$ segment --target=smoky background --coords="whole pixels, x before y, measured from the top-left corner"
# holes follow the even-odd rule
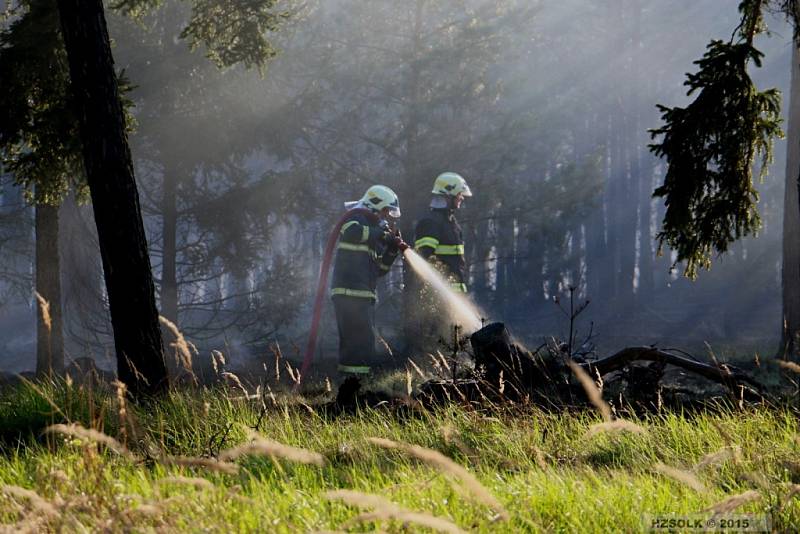
[[[220,70],[178,36],[188,8],[175,0],[137,21],[108,12],[117,66],[131,81],[136,129],[130,136],[161,313],[177,325],[206,358],[211,348],[224,351],[234,366],[250,366],[270,357],[270,346],[277,342],[291,358],[304,343],[324,242],[345,201],[357,199],[370,184],[383,183],[400,194],[403,234],[413,235],[414,221],[426,212],[434,176],[447,169],[463,174],[475,194],[459,214],[465,234],[471,296],[492,320],[502,321],[530,347],[549,335],[564,336],[567,324],[553,297],[590,300],[579,328],[592,331],[599,352],[634,344],[658,344],[703,351],[706,342],[722,353],[747,354],[777,350],[781,319],[781,249],[785,143],[779,141],[770,175],[759,187],[763,228],[757,237],[741,240],[696,281],[684,279],[667,249],[658,257],[655,239],[664,205],[650,196],[664,174],[664,164],[648,152],[648,129],[660,125],[656,103],[672,106],[689,103],[682,81],[711,38],[728,39],[738,23],[737,1],[639,0],[590,1],[456,0],[311,0],[280,5],[290,16],[272,38],[278,53],[263,73],[238,67]],[[89,356],[106,368],[112,368],[111,332],[91,209],[70,197],[61,208],[60,244],[67,360]],[[9,175],[4,177],[0,193],[0,365],[7,372],[30,370],[35,366],[35,300],[33,296],[33,213]],[[792,30],[781,18],[767,20],[772,33],[757,40],[766,60],[752,74],[760,88],[778,87],[788,99]],[[403,268],[399,261],[379,287],[378,328],[390,347],[403,347]],[[335,358],[337,341],[332,311],[327,310],[319,352],[322,359]]]

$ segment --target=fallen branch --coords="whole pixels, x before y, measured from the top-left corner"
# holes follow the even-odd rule
[[[731,389],[738,385],[747,384],[760,393],[765,389],[743,371],[728,364],[713,364],[705,363],[680,356],[652,347],[627,347],[610,356],[593,362],[587,362],[579,364],[592,376],[598,375],[602,376],[622,369],[636,361],[649,361],[676,366],[723,385]]]

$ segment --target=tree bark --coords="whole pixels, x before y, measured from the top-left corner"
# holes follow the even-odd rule
[[[414,20],[410,66],[407,82],[408,99],[406,107],[406,117],[404,126],[406,150],[403,163],[405,178],[400,200],[404,215],[400,222],[401,232],[413,247],[414,232],[417,219],[425,213],[419,201],[420,197],[418,185],[421,172],[419,142],[421,69],[420,58],[422,43],[422,25],[425,0],[416,0],[414,8]],[[419,282],[407,262],[403,262],[402,271],[403,280],[402,309],[402,319],[403,331],[408,341],[419,337],[416,315],[418,313],[419,297],[418,292]],[[408,347],[414,347],[414,343],[410,342]]]
[[[651,304],[655,288],[654,267],[653,233],[651,231],[652,198],[653,184],[653,168],[647,163],[642,166],[642,159],[647,158],[646,147],[641,147],[639,151],[638,171],[639,175],[638,183],[639,205],[639,282],[637,292],[637,301],[640,306]]]
[[[653,95],[651,79],[644,76],[644,58],[642,48],[642,1],[636,0],[632,8],[632,76],[635,81],[634,86],[645,87],[645,91],[634,91],[632,96],[633,112],[633,132],[635,140],[632,150],[631,173],[636,185],[636,196],[638,200],[638,247],[639,251],[638,266],[639,273],[636,299],[639,307],[651,304],[655,285],[654,278],[654,264],[653,235],[651,231],[652,193],[654,189],[652,157],[647,148],[646,131],[644,125],[647,121],[645,110],[652,108]],[[631,204],[636,204],[636,199]]]
[[[168,385],[154,286],[130,152],[103,7],[102,0],[58,0],[60,19],[70,70],[72,96],[79,125],[85,167],[97,228],[113,328],[119,378],[134,396],[163,392]]]
[[[39,302],[37,317],[37,345],[36,376],[47,377],[64,373],[64,348],[60,269],[60,259],[58,242],[59,228],[59,207],[41,204],[35,207],[35,279],[36,291],[46,302],[47,310],[46,315]]]
[[[172,172],[166,172],[164,177],[162,195],[162,266],[160,299],[162,315],[174,324],[178,325],[178,297],[177,266],[177,176]]]
[[[798,334],[800,334],[800,52],[796,43],[792,55],[792,65],[788,128],[787,135],[787,159],[785,180],[783,231],[782,288],[783,312],[782,344],[780,350],[780,355],[792,359],[797,359],[798,345]]]
[[[544,258],[543,252],[545,244],[539,231],[532,231],[528,225],[526,235],[526,247],[525,258],[523,261],[523,276],[521,276],[521,285],[520,289],[521,293],[525,298],[526,307],[530,307],[536,314],[545,302],[544,295],[544,277],[543,272],[544,266],[543,262]]]
[[[587,218],[588,222],[586,232],[586,256],[585,254],[587,280],[586,285],[586,297],[597,303],[603,303],[605,287],[604,280],[605,273],[608,268],[607,262],[608,252],[606,240],[606,221],[604,205],[604,195],[601,195],[597,204]],[[592,116],[591,121],[587,126],[588,131],[599,130],[606,125],[604,114]],[[607,149],[603,148],[603,156],[602,171],[606,180],[604,187],[607,187],[606,154]],[[590,150],[597,150],[594,145],[586,145],[591,148],[584,151],[583,157],[590,156]]]
[[[636,183],[641,177],[636,173],[635,161],[638,156],[636,146],[635,113],[629,104],[622,104],[623,116],[621,121],[623,130],[620,141],[621,157],[620,182],[622,186],[619,191],[620,226],[618,241],[620,263],[619,280],[617,284],[619,302],[623,306],[631,303],[634,297],[634,283],[636,264],[637,232],[638,216],[636,198]],[[630,101],[626,90],[622,97],[625,101]]]
[[[618,98],[610,110],[609,147],[609,167],[606,204],[607,210],[607,248],[608,252],[607,265],[609,286],[605,288],[609,297],[608,302],[616,302],[620,295],[620,289],[622,285],[622,271],[620,235],[624,219],[622,211],[627,208],[623,199],[623,190],[622,159],[623,155],[621,135],[622,125],[621,115],[623,111]]]

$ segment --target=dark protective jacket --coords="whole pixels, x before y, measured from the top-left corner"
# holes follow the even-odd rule
[[[432,209],[429,216],[419,221],[416,228],[414,247],[417,252],[427,260],[439,265],[450,282],[452,288],[463,292],[467,291],[466,283],[467,279],[466,264],[464,257],[464,244],[462,231],[451,209]]]
[[[344,296],[377,300],[376,289],[378,278],[386,274],[398,255],[398,249],[383,242],[384,229],[363,213],[353,213],[342,226],[337,247],[331,289],[331,293],[334,298]]]

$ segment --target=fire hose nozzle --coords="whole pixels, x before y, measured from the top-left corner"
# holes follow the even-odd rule
[[[410,248],[410,245],[403,240],[402,236],[398,230],[392,233],[388,232],[384,235],[385,243],[392,245],[398,249],[401,254]]]

